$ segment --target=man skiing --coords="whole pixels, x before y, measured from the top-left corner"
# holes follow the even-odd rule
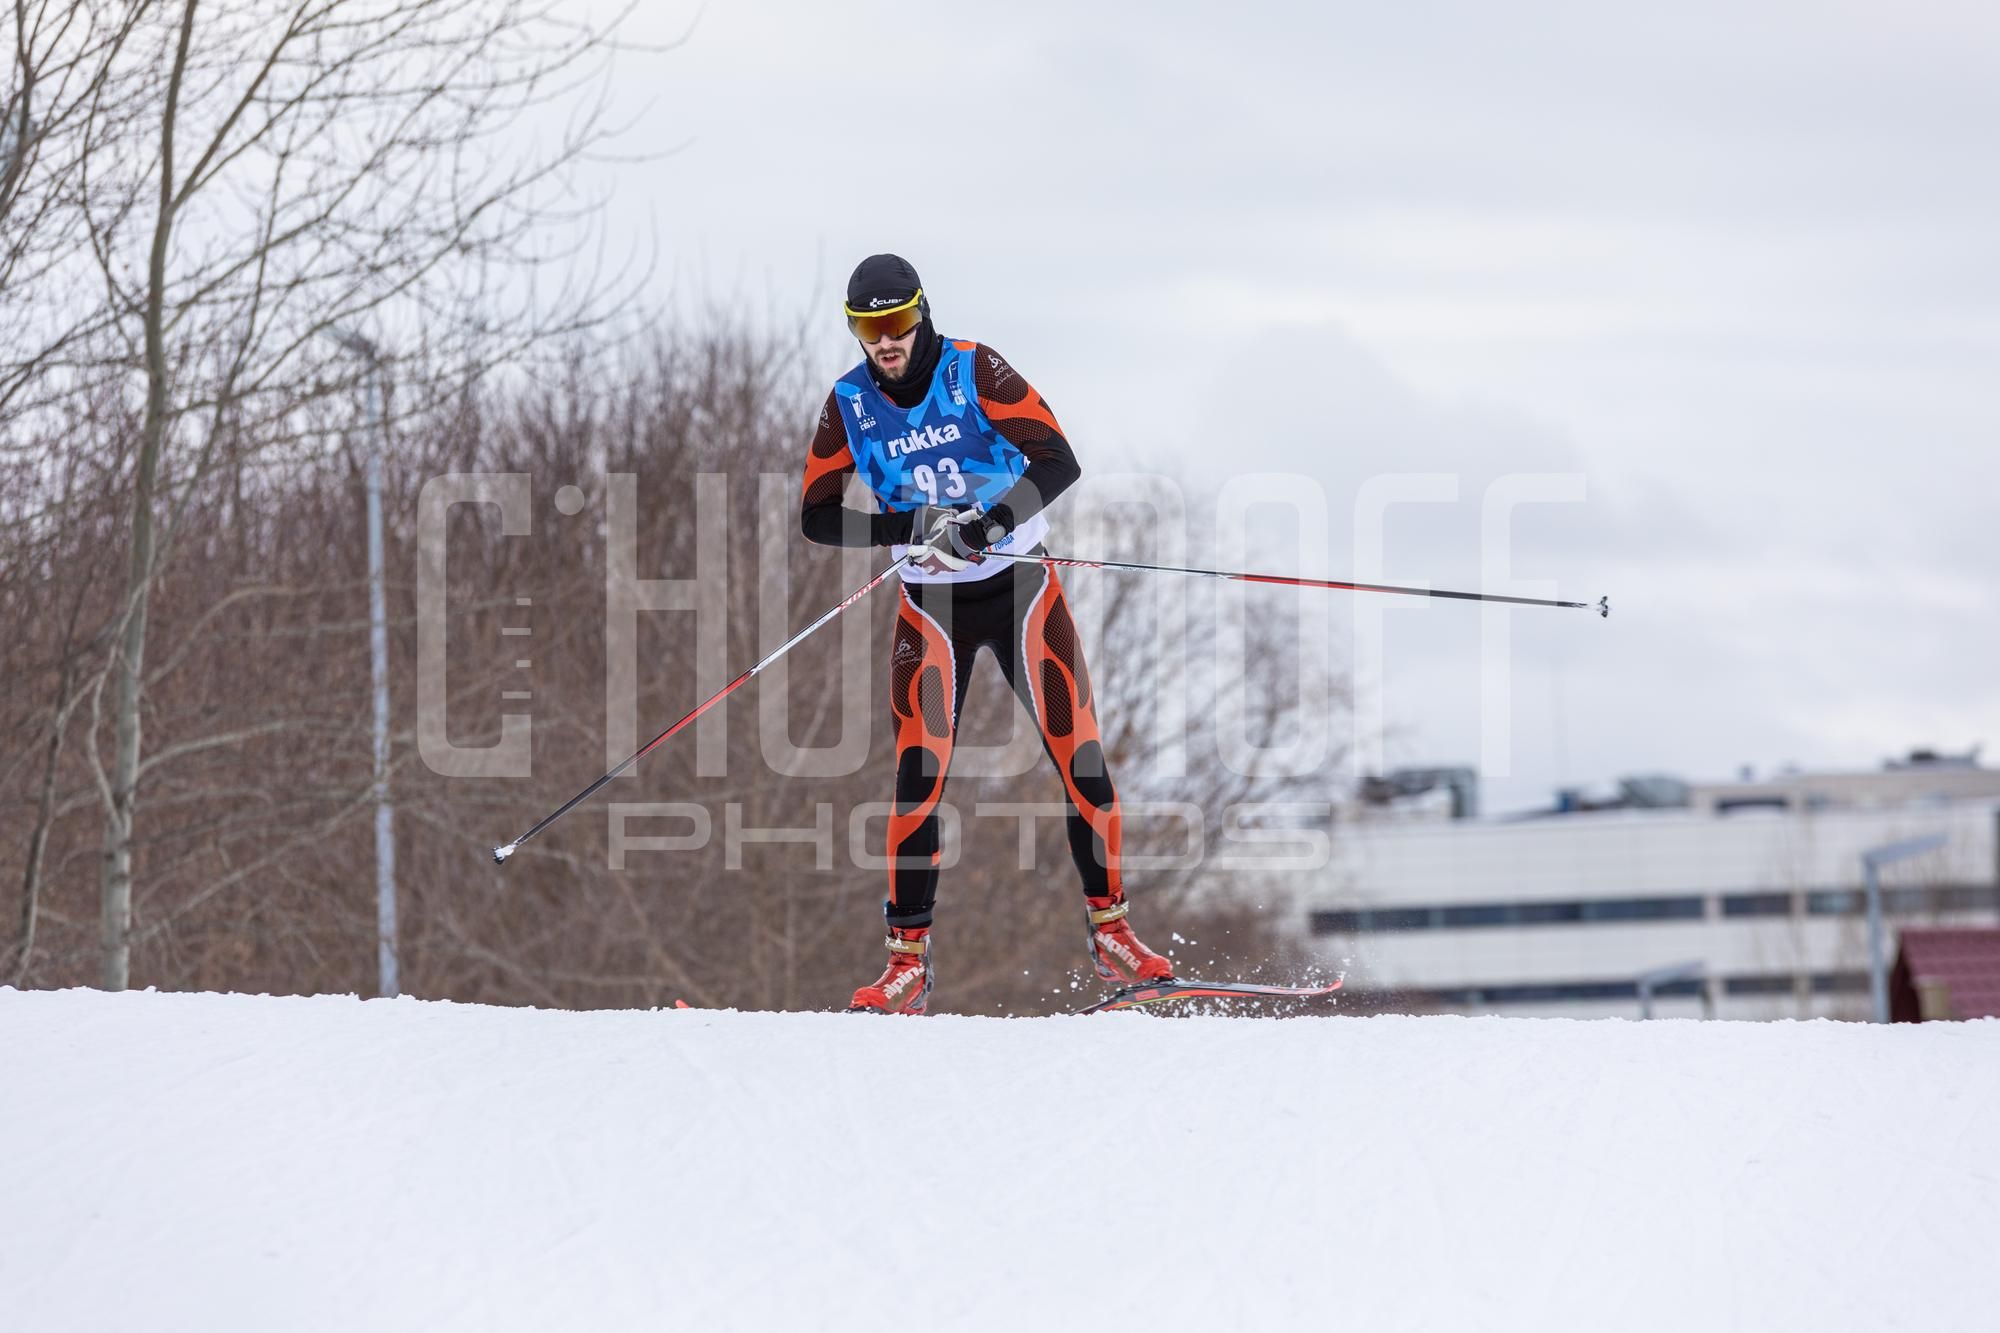
[[[896,739],[895,803],[888,825],[887,968],[878,980],[855,991],[850,1009],[923,1014],[933,986],[930,940],[940,855],[937,817],[965,692],[977,651],[987,648],[1036,724],[1065,787],[1069,846],[1085,890],[1090,953],[1100,976],[1126,984],[1170,979],[1171,964],[1138,940],[1129,922],[1120,871],[1121,814],[1105,760],[1076,628],[1054,570],[1034,563],[981,558],[983,552],[1035,553],[1049,526],[1043,512],[1081,473],[1048,404],[997,352],[979,343],[941,338],[915,268],[886,253],[865,258],[849,279],[844,312],[865,358],[837,381],[822,408],[804,476],[800,528],[816,544],[888,547],[912,559],[903,567],[889,672]],[[873,494],[878,513],[845,506],[846,482],[857,473]]]

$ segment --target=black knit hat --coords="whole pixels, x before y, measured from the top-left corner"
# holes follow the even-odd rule
[[[915,402],[905,403],[897,396],[899,390],[891,385],[917,386],[916,393],[927,385],[938,363],[942,346],[931,317],[931,307],[914,266],[894,254],[876,254],[865,259],[854,269],[848,284],[846,300],[850,331],[854,330],[855,316],[874,311],[888,312],[919,297],[917,309],[920,318],[904,372],[893,381],[884,379],[880,370],[870,360],[869,372],[900,406],[911,407]]]
[[[863,313],[876,309],[885,309],[906,303],[921,291],[922,283],[913,265],[894,254],[876,254],[864,259],[854,270],[847,287],[846,304],[850,312]],[[928,319],[929,309],[927,298],[921,308]]]

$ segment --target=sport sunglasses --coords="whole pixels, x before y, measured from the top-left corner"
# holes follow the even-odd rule
[[[923,319],[921,307],[924,292],[920,289],[908,301],[886,309],[875,311],[857,311],[850,306],[844,306],[848,324],[855,336],[865,343],[874,343],[885,337],[900,338],[916,328]]]

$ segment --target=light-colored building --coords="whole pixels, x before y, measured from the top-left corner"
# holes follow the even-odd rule
[[[1640,976],[1687,963],[1699,973],[1655,991],[1656,1015],[1748,1018],[1867,1017],[1870,1005],[1862,853],[1887,843],[1942,833],[1945,846],[1882,872],[1891,960],[1896,926],[2000,924],[2000,772],[1965,760],[1928,757],[1862,774],[1789,774],[1771,781],[1687,786],[1685,806],[1650,806],[1643,794],[1623,806],[1500,821],[1402,815],[1343,822],[1336,834],[1335,866],[1302,905],[1306,926],[1323,952],[1346,961],[1350,987],[1404,1010],[1587,1017],[1637,1014]]]
[[[1977,747],[1965,755],[1943,755],[1927,750],[1914,751],[1907,759],[1890,761],[1877,770],[1814,773],[1789,771],[1766,779],[1691,785],[1687,790],[1687,803],[1695,810],[1709,812],[1765,807],[1803,811],[1832,808],[1888,808],[1977,799],[2000,799],[2000,769],[1981,767]]]

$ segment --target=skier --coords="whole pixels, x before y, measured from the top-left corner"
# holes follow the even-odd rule
[[[1085,890],[1090,954],[1101,977],[1127,984],[1171,979],[1171,963],[1139,941],[1130,925],[1120,871],[1121,815],[1100,742],[1091,689],[1072,617],[1053,569],[1038,564],[981,558],[983,552],[1037,553],[1049,526],[1043,510],[1079,477],[1079,466],[1047,403],[996,351],[982,344],[940,337],[916,269],[897,255],[881,254],[862,260],[848,282],[844,312],[865,358],[837,381],[822,407],[804,475],[800,528],[817,544],[883,546],[913,558],[903,567],[889,672],[896,739],[895,803],[888,825],[887,968],[878,980],[855,991],[850,1009],[923,1014],[934,984],[929,950],[940,855],[937,817],[965,692],[978,649],[987,647],[1037,726],[1065,787],[1069,846]],[[879,513],[844,505],[847,480],[857,473],[873,493]]]

